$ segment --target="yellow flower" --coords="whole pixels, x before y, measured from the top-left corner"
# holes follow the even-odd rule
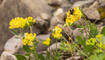
[[[23,45],[25,45],[29,42],[25,39],[21,40],[23,41]]]
[[[9,24],[9,28],[11,29],[18,28],[24,28],[24,26],[25,26],[27,21],[25,20],[23,20],[25,19],[21,17],[17,17],[13,19],[12,19]]]
[[[100,41],[102,40],[102,34],[98,34],[97,36],[96,34],[96,38]]]
[[[21,17],[17,17],[13,19],[12,19],[9,24],[9,28],[11,29],[22,28],[23,28],[28,25],[29,26],[33,24],[34,22],[35,24],[35,20],[31,17],[25,18],[25,19]]]
[[[52,36],[55,38],[60,39],[58,38],[62,37],[62,33],[61,35],[62,29],[60,27],[56,26],[53,30]]]
[[[30,33],[25,33],[25,38],[22,40],[24,45],[29,45],[29,46],[33,45],[33,42],[36,36],[36,33],[32,34],[33,33],[28,34]]]
[[[25,18],[27,21],[27,25],[29,26],[33,24],[34,22],[35,24],[35,22],[34,18],[29,16],[30,17]]]
[[[66,17],[66,24],[69,26],[73,24],[75,21],[76,23],[76,19],[74,15],[70,15],[67,19]]]
[[[86,40],[86,44],[89,45],[95,45],[96,41],[96,39],[94,38],[90,38],[87,42]]]
[[[30,47],[31,50],[35,49],[33,48],[35,47]]]
[[[105,44],[103,44],[103,48],[105,49]]]
[[[80,7],[75,7],[74,9],[73,7],[73,11],[69,11],[67,12],[66,25],[69,26],[71,25],[75,22],[81,18],[82,14],[79,8]],[[72,14],[71,15],[71,13],[72,13]]]
[[[49,46],[50,44],[51,39],[49,38],[47,38],[44,42],[43,40],[43,44]]]
[[[65,46],[66,44],[66,42],[62,42],[64,43]]]
[[[96,44],[99,48],[103,48],[103,44],[101,42]]]
[[[79,7],[76,6],[74,9],[73,15],[75,15],[75,18],[78,20],[81,18],[82,14],[79,8]]]
[[[62,34],[60,33],[52,33],[53,37],[58,39],[62,37]]]
[[[57,33],[61,33],[62,31],[62,29],[60,27],[56,26],[53,30],[53,32]]]
[[[72,40],[71,36],[70,38],[69,36],[69,40]]]
[[[70,11],[67,12],[67,17],[70,17]]]
[[[69,41],[67,41],[67,45],[70,45]]]
[[[103,52],[102,49],[97,49],[97,52],[101,52],[99,53]]]

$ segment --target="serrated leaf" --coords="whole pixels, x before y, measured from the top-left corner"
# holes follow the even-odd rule
[[[98,30],[96,25],[91,23],[89,25],[89,31],[90,29],[89,34],[89,38],[93,38],[98,34]]]
[[[82,36],[77,36],[76,39],[77,43],[83,45],[84,47],[86,40],[81,37]]]

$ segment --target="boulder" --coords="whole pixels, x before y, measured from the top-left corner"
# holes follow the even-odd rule
[[[72,8],[76,6],[82,7],[88,5],[86,4],[90,4],[94,2],[94,0],[85,0],[83,1],[78,1],[73,4]]]
[[[82,35],[81,29],[79,28],[77,28],[73,30],[73,36],[76,37],[80,35]]]
[[[59,42],[57,43],[55,43],[51,45],[51,46],[46,49],[49,51],[56,51],[56,49],[59,50],[61,46],[60,47],[61,43]]]
[[[46,20],[50,20],[51,16],[45,13],[40,13],[40,17],[45,20],[48,21]]]
[[[14,35],[16,36],[11,37],[6,43],[4,47],[4,52],[7,52],[11,54],[17,54],[15,53],[25,54],[24,49],[21,47],[23,47],[22,38],[20,36]],[[39,43],[37,49],[38,52],[43,51],[45,51],[46,50],[48,46],[42,44],[42,42],[48,38],[49,37],[50,39],[50,34],[42,34],[37,36],[36,37],[36,41],[37,39]],[[53,44],[54,39],[52,42]]]
[[[54,5],[61,5],[62,4],[64,0],[45,0],[49,3],[47,4]]]
[[[9,38],[13,36],[8,30],[8,24],[11,19],[15,17],[21,17],[34,16],[32,17],[37,16],[38,16],[42,13],[45,13],[49,15],[50,17],[51,12],[50,14],[51,10],[51,9],[47,4],[45,0],[37,0],[39,1],[35,0],[30,0],[32,1],[28,0],[3,0],[2,3],[1,5],[0,3],[0,33],[1,31],[0,36],[0,40],[1,38],[0,43],[0,49],[1,49],[0,52],[1,54],[2,51],[1,50],[3,50],[3,47],[5,43],[8,39]],[[35,26],[32,26],[35,28],[33,28],[34,32],[40,32],[43,31]]]
[[[93,20],[100,20],[100,15],[97,9],[98,8],[84,8],[84,12],[88,19]]]
[[[42,42],[48,38],[49,37],[50,39],[50,34],[41,34],[43,35],[38,35],[36,38],[37,41],[38,39],[39,43],[37,49],[38,52],[43,51],[45,51],[46,50],[48,46],[42,44]]]
[[[8,52],[9,53],[13,54],[17,52],[18,52],[19,49],[22,48],[23,44],[22,43],[22,38],[16,35],[14,36],[7,41],[4,47],[4,51]]]
[[[105,6],[105,0],[98,0],[100,4],[100,8],[102,6]]]
[[[59,24],[63,25],[64,23],[64,15],[66,14],[63,13],[58,14],[60,15],[54,16],[52,17],[50,23],[50,27],[49,31],[51,31],[55,26]]]
[[[3,52],[1,55],[1,56],[0,60],[17,60],[15,56],[7,52]]]
[[[97,11],[98,6],[98,2],[97,1],[93,3],[90,7],[86,8],[83,9],[84,12],[88,19],[93,20],[100,20],[101,18],[100,19],[100,14],[98,10]]]
[[[0,0],[0,5],[2,2],[2,0]]]
[[[63,9],[62,8],[58,8],[54,13],[54,14],[52,15],[57,16],[61,14],[64,13]]]

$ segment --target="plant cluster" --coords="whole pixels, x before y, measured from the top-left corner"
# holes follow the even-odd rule
[[[42,42],[42,44],[48,46],[48,47],[50,46],[53,39],[57,40],[56,41],[56,46],[59,39],[61,43],[60,51],[59,52],[56,47],[56,50],[57,51],[46,51],[46,56],[43,56],[43,54],[39,54],[36,49],[37,49],[39,41],[36,38],[36,33],[33,33],[32,30],[32,26],[35,22],[35,19],[32,17],[23,18],[21,17],[17,17],[11,20],[9,24],[9,28],[11,32],[17,35],[22,35],[20,36],[24,39],[22,40],[23,42],[23,46],[24,44],[23,48],[25,52],[28,52],[24,55],[16,54],[17,59],[20,60],[33,60],[31,59],[38,60],[62,60],[63,54],[63,52],[67,52],[72,55],[69,57],[78,56],[82,56],[82,60],[105,60],[105,28],[104,26],[101,32],[99,32],[96,25],[88,21],[81,8],[77,7],[72,8],[74,9],[68,10],[66,20],[64,26],[68,27],[69,28],[73,26],[75,22],[76,22],[82,18],[84,19],[85,23],[81,22],[81,25],[76,26],[81,29],[82,32],[83,33],[78,36],[74,37],[70,36],[66,37],[62,34],[63,30],[63,29],[58,26],[55,26],[55,27],[52,32],[52,36],[50,36],[54,39],[49,38],[51,37],[46,38],[46,40]],[[30,28],[30,32],[25,32],[27,28]],[[25,57],[28,56],[28,58]],[[19,31],[21,32],[18,32]]]

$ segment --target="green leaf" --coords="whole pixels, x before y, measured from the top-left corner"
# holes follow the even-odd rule
[[[42,54],[38,54],[38,57],[42,60],[46,60],[44,56]]]
[[[98,34],[98,30],[96,25],[91,23],[89,25],[89,31],[90,29],[89,34],[89,38],[93,38]]]
[[[84,26],[78,24],[77,27],[78,28],[84,28]]]
[[[50,52],[48,50],[47,53],[46,60],[51,60],[50,56]]]
[[[28,45],[24,45],[23,48],[26,52],[31,52],[31,50],[29,46]]]
[[[17,59],[18,60],[27,60],[27,58],[25,56],[18,54],[16,55],[15,55]]]
[[[104,60],[105,58],[105,54],[103,53],[99,54],[96,54],[92,55],[87,59],[84,60]]]
[[[31,60],[31,56],[30,55],[28,60]]]
[[[13,29],[9,29],[9,31],[15,35],[18,35],[18,32],[17,31]]]
[[[83,45],[84,46],[86,41],[84,37],[83,39],[83,36],[77,36],[76,39],[77,43]]]
[[[59,52],[53,52],[54,58],[53,56],[53,60],[60,60],[61,53]]]
[[[26,53],[25,56],[30,56],[30,53]]]
[[[102,33],[105,37],[105,26],[104,26],[101,32],[101,35]]]
[[[82,14],[83,18],[87,18],[86,17],[85,13],[84,13],[82,8],[79,8]]]

